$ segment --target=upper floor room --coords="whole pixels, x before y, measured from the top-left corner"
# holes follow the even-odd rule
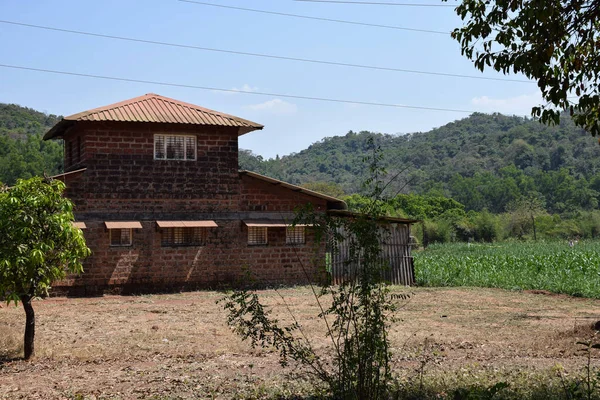
[[[45,134],[44,139],[62,138],[64,142],[64,160],[65,172],[102,165],[103,168],[136,165],[151,168],[162,167],[168,173],[172,167],[189,170],[217,170],[233,174],[237,173],[238,163],[238,137],[254,130],[262,129],[263,125],[234,116],[151,93],[142,96],[65,117]]]

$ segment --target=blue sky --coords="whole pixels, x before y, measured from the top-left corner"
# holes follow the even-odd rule
[[[0,64],[218,88],[428,107],[527,115],[540,100],[536,84],[446,77],[303,63],[128,42],[42,30],[0,23]],[[169,0],[38,1],[5,0],[0,3],[0,19],[10,21],[150,40],[239,51],[425,71],[507,78],[493,72],[480,73],[461,55],[458,43],[444,35],[350,25],[248,12]],[[67,115],[152,92],[246,118],[265,125],[265,129],[241,137],[239,145],[267,158],[297,152],[326,137],[364,130],[395,134],[423,131],[466,117],[468,113],[422,110],[322,102],[271,95],[241,94],[51,74],[0,67],[0,102],[18,104],[53,114]],[[462,24],[451,7],[403,7],[312,3],[289,0],[206,0],[217,4],[413,28],[447,31]],[[430,0],[405,0],[410,3],[447,4]]]

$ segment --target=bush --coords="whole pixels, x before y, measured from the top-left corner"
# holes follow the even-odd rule
[[[424,223],[423,242],[424,246],[433,243],[448,243],[452,241],[453,237],[455,237],[455,232],[450,222],[443,220],[437,220],[435,221],[425,221]]]
[[[498,217],[492,214],[487,211],[482,211],[476,215],[473,219],[474,231],[474,236],[475,240],[485,242],[492,242],[501,239],[500,228],[498,221]]]
[[[582,237],[591,239],[600,236],[600,212],[596,211],[582,213],[581,217],[576,220],[576,223],[578,227],[580,232],[582,233]]]

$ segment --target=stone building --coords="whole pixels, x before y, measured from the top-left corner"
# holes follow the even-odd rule
[[[316,211],[346,210],[344,201],[251,172],[238,170],[238,137],[264,127],[254,122],[154,94],[147,95],[65,117],[45,135],[44,139],[63,138],[65,173],[59,176],[67,185],[66,195],[74,202],[77,225],[82,228],[92,255],[84,261],[84,273],[56,283],[54,289],[79,294],[94,294],[106,291],[138,291],[211,287],[234,282],[240,277],[243,269],[249,269],[256,280],[265,283],[303,283],[317,275],[312,227],[291,225],[296,207],[311,203]]]

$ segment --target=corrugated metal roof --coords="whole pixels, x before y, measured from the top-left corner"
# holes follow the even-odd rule
[[[353,218],[365,217],[365,214],[363,214],[346,210],[327,210],[328,214],[333,216]],[[391,217],[383,216],[377,219],[383,221],[390,223],[411,224],[422,222],[419,220],[413,219],[409,219],[397,217]]]
[[[328,207],[334,209],[348,210],[347,204],[342,200],[317,192],[295,185],[288,183],[272,178],[250,171],[242,170],[238,172],[242,175],[244,175],[276,185],[311,196],[323,199],[328,201]]]
[[[159,228],[164,228],[187,227],[187,228],[210,227],[219,227],[214,221],[208,220],[201,221],[156,221]]]
[[[288,222],[281,220],[243,220],[244,224],[249,227],[290,227],[294,226],[299,227],[307,227],[314,226],[311,224],[299,224],[293,225],[293,222]]]
[[[246,226],[251,227],[286,227],[289,225],[282,221],[268,221],[264,220],[254,221],[250,221],[244,220],[246,221],[243,221]]]
[[[65,130],[76,122],[83,121],[105,121],[151,123],[166,123],[211,126],[226,126],[240,128],[240,135],[256,130],[261,130],[263,126],[254,122],[234,116],[152,93],[145,95],[109,105],[82,112],[65,117],[46,133],[43,139],[50,139],[64,134]]]

